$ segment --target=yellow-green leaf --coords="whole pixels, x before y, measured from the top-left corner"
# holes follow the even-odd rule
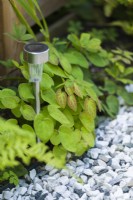
[[[64,115],[62,111],[57,108],[57,106],[53,105],[49,105],[48,107],[48,111],[51,117],[53,118],[62,124],[67,125],[71,124],[70,123],[66,116]]]
[[[89,132],[93,132],[95,128],[94,118],[93,117],[89,115],[90,114],[86,112],[82,112],[79,116],[79,118],[83,125]]]
[[[36,134],[39,138],[39,139],[45,143],[49,141],[54,131],[54,123],[52,119],[50,117],[44,118],[43,114],[38,114],[35,118],[34,122],[34,126]]]

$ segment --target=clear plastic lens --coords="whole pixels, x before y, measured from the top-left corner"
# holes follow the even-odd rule
[[[42,74],[43,70],[43,64],[30,64],[29,62],[29,68],[30,80],[28,81],[32,82],[36,82],[41,81]]]

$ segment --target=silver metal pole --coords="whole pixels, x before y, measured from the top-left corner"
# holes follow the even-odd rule
[[[40,112],[40,83],[41,82],[37,81],[35,83],[35,92],[36,106],[36,114],[39,114]]]

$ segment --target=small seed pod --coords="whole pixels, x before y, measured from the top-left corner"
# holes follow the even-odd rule
[[[56,100],[58,104],[59,104],[61,108],[65,108],[66,107],[67,99],[67,95],[64,91],[63,93],[61,89],[58,89],[56,92]]]
[[[84,103],[84,110],[90,114],[91,117],[92,115],[94,119],[96,116],[96,104],[94,100],[88,97],[86,97]]]
[[[82,98],[83,98],[83,95],[81,90],[79,86],[78,86],[75,82],[73,87],[74,89],[74,93],[78,96]]]
[[[66,93],[69,95],[71,95],[75,92],[74,91],[73,87],[67,86],[64,87]]]
[[[76,112],[77,110],[77,101],[75,95],[70,95],[69,97],[68,95],[67,102],[68,106],[74,111]]]

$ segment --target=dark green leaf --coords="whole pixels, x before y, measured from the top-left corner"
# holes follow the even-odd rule
[[[106,99],[106,103],[108,108],[112,114],[116,115],[118,113],[119,109],[119,103],[118,98],[112,95],[109,95]]]

